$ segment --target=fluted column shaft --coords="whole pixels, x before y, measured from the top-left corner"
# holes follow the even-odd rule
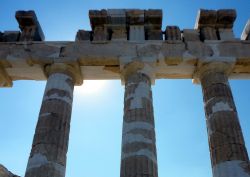
[[[125,82],[124,113],[123,123],[122,146],[122,151],[121,168],[120,177],[157,177],[157,160],[155,140],[154,118],[153,111],[152,99],[151,84],[150,78],[145,74],[139,72],[135,72],[127,75]]]
[[[32,148],[29,159],[26,171],[25,177],[65,177],[66,161],[66,157],[68,146],[71,116],[74,84],[74,80],[72,76],[63,72],[53,72],[48,76],[48,80],[46,86],[37,124],[33,141]]]
[[[207,126],[209,141],[211,161],[212,165],[213,173],[213,177],[250,177],[250,173],[248,164],[249,160],[243,137],[243,136],[236,109],[227,76],[224,70],[211,69],[206,70],[200,75],[200,79],[202,87],[206,117]]]

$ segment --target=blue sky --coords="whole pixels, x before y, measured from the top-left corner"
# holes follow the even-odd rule
[[[154,110],[155,114],[159,177],[178,177],[182,176],[189,177],[211,177],[211,169],[202,97],[200,85],[192,85],[191,80],[157,80],[153,88]],[[239,37],[250,14],[250,4],[249,0],[157,0],[126,0],[120,1],[116,0],[101,0],[69,1],[63,0],[57,1],[45,0],[41,1],[27,0],[1,0],[0,25],[0,31],[9,30],[17,30],[18,26],[14,17],[16,10],[35,10],[45,34],[46,40],[51,41],[58,40],[62,41],[73,40],[78,29],[90,29],[88,15],[88,9],[117,8],[139,8],[143,9],[154,8],[163,9],[164,16],[163,23],[163,30],[168,25],[178,25],[181,29],[194,27],[197,12],[199,8],[213,9],[228,8],[236,8],[238,15],[234,29],[236,37]],[[67,177],[119,177],[120,162],[124,88],[119,81],[106,81],[99,83],[102,85],[98,91],[86,94],[84,88],[77,88],[74,97],[69,147],[67,165]],[[0,88],[0,162],[18,175],[24,175],[34,133],[45,85],[45,82],[29,81],[15,81],[13,88]],[[249,117],[250,81],[246,80],[234,80],[230,82],[238,111],[248,151],[250,151],[250,121]]]

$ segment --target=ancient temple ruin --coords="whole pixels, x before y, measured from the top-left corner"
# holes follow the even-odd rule
[[[249,159],[237,113],[228,79],[236,78],[241,79],[250,78],[250,20],[247,24],[240,39],[235,38],[232,28],[236,17],[236,11],[231,9],[213,10],[199,10],[194,29],[181,29],[177,26],[162,27],[162,10],[120,9],[110,9],[106,10],[90,10],[89,14],[92,31],[81,30],[77,32],[75,42],[44,42],[44,35],[34,11],[17,11],[16,16],[21,31],[6,31],[0,34],[0,87],[11,87],[14,80],[48,80],[42,102],[31,151],[28,161],[25,177],[65,177],[66,157],[68,145],[74,86],[84,84],[82,80],[95,79],[120,79],[125,86],[122,146],[120,177],[158,177],[157,164],[157,158],[152,98],[151,85],[155,83],[155,79],[193,79],[194,83],[201,84],[203,93],[212,167],[213,177],[250,177]]]

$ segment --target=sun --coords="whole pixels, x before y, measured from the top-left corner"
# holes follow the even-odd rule
[[[83,85],[81,86],[77,86],[73,89],[75,90],[74,93],[78,95],[91,95],[99,93],[104,89],[107,84],[107,81],[105,80],[84,80]]]

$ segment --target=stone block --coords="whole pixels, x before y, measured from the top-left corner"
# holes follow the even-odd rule
[[[130,25],[129,36],[129,40],[134,41],[141,41],[145,40],[145,33],[144,26],[138,25]]]
[[[38,20],[36,15],[34,11],[17,11],[15,17],[19,24],[19,27],[21,31],[20,41],[44,41],[45,37]]]
[[[5,31],[2,36],[2,37],[3,42],[14,42],[19,41],[19,40],[21,33],[18,31]]]
[[[183,31],[183,35],[184,41],[200,41],[200,35],[198,31],[199,30],[191,29],[184,29]]]
[[[126,11],[127,23],[130,25],[144,25],[144,10],[134,9],[130,9],[132,10],[128,10]]]
[[[108,20],[107,29],[109,32],[110,33],[108,38],[111,38],[111,40],[127,40],[126,20],[126,10],[124,9],[108,9],[107,12],[108,16]]]
[[[124,9],[109,9],[107,10],[108,24],[111,25],[121,25],[125,26],[126,24],[126,10]]]
[[[91,31],[79,30],[78,31],[76,35],[75,41],[81,41],[90,40],[88,41],[92,40],[92,32]]]
[[[250,19],[249,19],[243,31],[241,36],[241,40],[250,40]]]
[[[229,28],[229,29],[233,28],[234,22],[236,19],[237,13],[236,15],[236,10],[232,9],[222,9],[217,11],[217,15],[216,28]]]
[[[215,27],[217,18],[217,11],[213,10],[209,10],[201,9],[198,12],[197,19],[196,17],[195,29],[199,29],[203,27]]]
[[[163,40],[163,35],[161,30],[147,30],[146,33],[146,40]]]
[[[162,14],[163,16],[162,10],[158,9],[148,9],[150,10],[145,10],[144,14],[145,16],[145,26],[151,29],[156,29],[160,30],[162,27]]]
[[[101,10],[90,10],[89,12],[89,16],[92,29],[94,32],[95,27],[98,26],[105,26],[103,25],[107,24],[108,20],[107,17],[108,13],[107,15],[107,10],[103,9]]]
[[[165,36],[165,40],[181,40],[181,32],[178,26],[168,26],[166,27]]]
[[[200,29],[200,37],[202,41],[207,40],[218,40],[217,33],[216,34],[216,29],[214,28],[208,27],[204,27]]]
[[[218,29],[218,33],[219,33],[220,40],[234,40],[235,38],[234,33],[232,29]]]
[[[104,27],[95,27],[93,35],[93,41],[104,41],[108,40],[108,33],[106,28]]]
[[[233,25],[237,15],[236,16],[236,11],[233,9],[221,9],[217,11],[213,10],[210,10],[200,9],[198,13],[195,25],[195,29],[200,29],[204,27],[221,28],[233,28]]]
[[[113,29],[112,32],[111,40],[114,41],[126,41],[127,39],[127,32],[126,28],[115,28],[117,29]]]

